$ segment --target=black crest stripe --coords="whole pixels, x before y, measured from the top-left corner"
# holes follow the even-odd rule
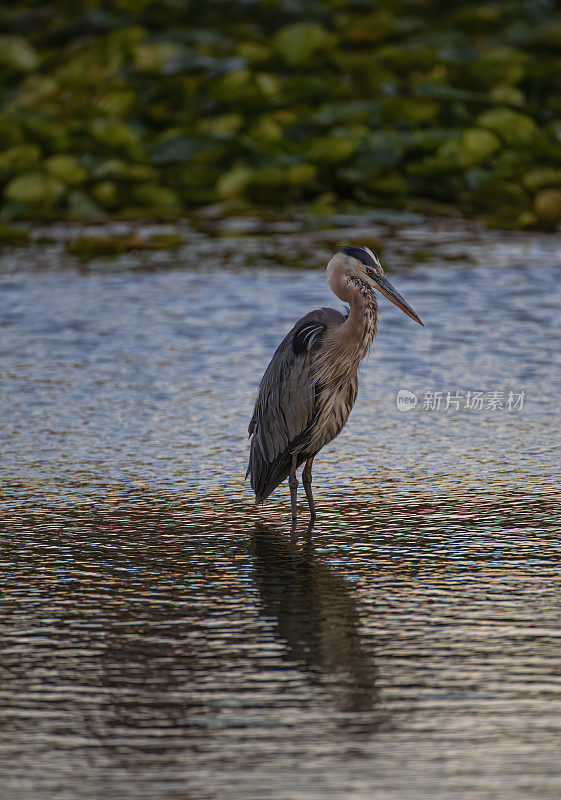
[[[371,255],[362,247],[355,246],[353,247],[345,247],[340,251],[358,260],[366,266],[375,266],[375,263]]]

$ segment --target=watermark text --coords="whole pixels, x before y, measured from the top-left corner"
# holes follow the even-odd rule
[[[409,411],[417,408],[429,411],[467,411],[471,412],[496,411],[514,412],[523,410],[527,394],[523,389],[521,392],[496,390],[488,391],[479,390],[425,391],[421,397],[406,389],[401,389],[397,392],[396,403],[398,411]]]

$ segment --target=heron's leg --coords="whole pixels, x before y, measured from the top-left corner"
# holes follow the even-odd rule
[[[306,494],[310,510],[310,517],[313,521],[316,517],[315,505],[312,492],[312,465],[314,456],[312,456],[307,459],[302,475],[302,479]]]
[[[289,482],[291,501],[291,512],[293,521],[297,519],[297,495],[298,481],[296,475],[297,456],[293,456],[289,478]]]
[[[291,549],[294,552],[298,542],[297,529],[297,519],[293,518],[291,521],[290,536]]]

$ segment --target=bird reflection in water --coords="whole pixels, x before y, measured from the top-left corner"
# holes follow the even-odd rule
[[[377,703],[376,670],[373,658],[366,651],[359,633],[360,621],[356,603],[350,586],[335,570],[317,557],[312,541],[310,526],[300,547],[293,536],[288,540],[285,534],[261,523],[257,523],[252,539],[255,562],[255,575],[264,614],[274,620],[278,636],[286,647],[286,658],[303,668],[312,682],[326,689],[338,711],[353,715],[361,713],[361,719],[355,718],[361,729],[379,728],[382,719],[370,713],[364,719],[363,712],[373,712]],[[351,725],[353,720],[347,718],[346,722]]]

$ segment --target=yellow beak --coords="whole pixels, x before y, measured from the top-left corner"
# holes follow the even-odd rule
[[[395,305],[416,322],[422,326],[424,326],[420,318],[409,305],[405,300],[394,288],[385,276],[372,275],[374,276],[369,276],[375,288],[377,289]]]

